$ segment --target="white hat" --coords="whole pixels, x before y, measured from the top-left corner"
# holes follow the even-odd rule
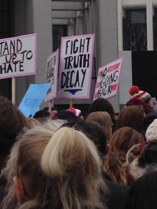
[[[154,119],[154,120],[148,127],[145,134],[146,139],[148,142],[152,141],[157,140],[157,119]]]

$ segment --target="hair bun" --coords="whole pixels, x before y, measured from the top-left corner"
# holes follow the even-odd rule
[[[129,90],[130,95],[134,95],[134,94],[139,92],[139,87],[137,86],[132,86]]]

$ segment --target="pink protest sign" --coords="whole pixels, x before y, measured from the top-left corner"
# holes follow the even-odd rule
[[[56,51],[51,54],[48,58],[46,62],[46,81],[50,83],[51,84],[50,89],[49,89],[46,97],[44,101],[44,102],[48,102],[52,100],[56,97],[57,93],[57,84],[58,70],[59,54],[59,49],[56,50]]]
[[[94,96],[94,100],[98,98],[103,98],[107,99],[112,97],[116,95],[118,90],[119,79],[120,75],[120,71],[122,63],[123,58],[122,57],[104,66],[99,68],[97,78],[95,90]]]
[[[36,33],[33,33],[35,34],[31,34],[22,36],[13,37],[4,39],[0,39],[0,79],[11,78],[15,78],[15,77],[32,75],[36,74]]]
[[[94,45],[94,41],[95,35],[93,34],[85,34],[87,35],[72,36],[66,37],[62,37],[61,42],[60,62],[59,81],[58,94],[57,98],[78,99],[82,98],[88,99],[90,96],[91,75],[92,73],[93,55]]]

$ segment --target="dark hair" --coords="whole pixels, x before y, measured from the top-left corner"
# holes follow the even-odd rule
[[[127,127],[125,126],[133,128],[137,131],[141,133],[143,133],[143,124],[144,116],[144,112],[143,107],[141,110],[141,107],[136,105],[130,105],[132,106],[128,106],[122,109],[120,113],[119,117],[116,123],[116,127],[115,130],[116,130],[120,129],[118,128]]]
[[[154,171],[143,176],[136,180],[131,186],[129,190],[128,197],[128,203],[126,208],[129,209],[156,209],[157,207],[157,200],[156,196],[157,192],[157,171]]]
[[[61,110],[59,111],[54,115],[53,120],[58,119],[65,120],[69,122],[73,122],[73,121],[77,120],[77,116],[76,116],[71,112],[65,110]]]
[[[140,154],[140,157],[138,158],[138,162],[141,167],[145,167],[146,165],[153,164],[157,164],[157,143],[156,141],[152,142],[154,141],[150,142],[147,144],[145,144]]]
[[[8,99],[4,97],[0,96],[0,136],[0,154],[4,153],[9,151],[12,146],[15,142],[16,141],[16,137],[21,130],[22,132],[23,127],[27,125],[26,119],[22,113],[17,109],[15,105],[13,105],[11,101]]]
[[[146,131],[148,127],[154,120],[155,119],[157,119],[157,112],[153,112],[148,114],[144,117],[143,123],[143,127],[144,131]]]
[[[1,96],[0,97],[0,168],[4,167],[6,162],[6,159],[9,153],[11,148],[15,142],[16,141],[16,137],[22,130],[26,125],[27,127],[27,122],[25,117],[11,101],[5,97]]]
[[[33,117],[34,118],[36,119],[41,118],[49,117],[50,115],[49,110],[48,112],[47,108],[42,109],[44,110],[40,110],[35,113]]]
[[[114,110],[112,104],[107,100],[103,98],[99,98],[95,100],[94,100],[90,106],[88,111],[88,115],[93,112],[101,111],[105,111],[109,113],[111,117],[113,123],[114,121],[115,123],[114,114]]]
[[[98,124],[94,122],[89,122],[82,120],[77,120],[77,121],[69,123],[65,123],[63,126],[69,127],[73,127],[75,129],[84,133],[96,146],[98,150],[100,156],[104,156],[106,151],[107,140],[106,135],[102,127]]]

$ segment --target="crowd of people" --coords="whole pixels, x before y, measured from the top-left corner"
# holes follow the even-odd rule
[[[157,203],[156,193],[157,189],[157,112],[151,102],[152,96],[147,92],[140,90],[138,86],[132,86],[129,90],[131,97],[117,115],[110,101],[103,98],[99,98],[93,101],[90,106],[86,115],[82,115],[81,110],[74,107],[59,111],[53,110],[50,113],[46,107],[39,111],[32,117],[26,118],[10,100],[0,95],[0,167],[1,171],[0,176],[0,209],[137,209],[157,209]]]

